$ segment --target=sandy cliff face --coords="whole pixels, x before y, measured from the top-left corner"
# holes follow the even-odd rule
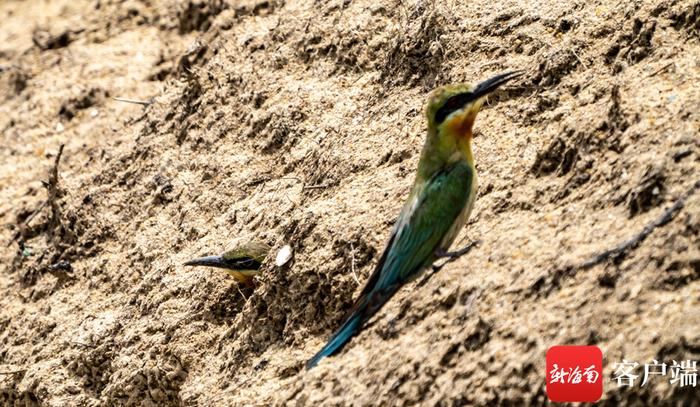
[[[308,1],[53,1],[39,2],[6,1],[0,4],[0,258],[0,404],[91,405],[149,405],[544,404],[545,351],[554,344],[596,344],[605,354],[605,403],[697,404],[698,389],[669,385],[667,377],[622,389],[610,381],[615,361],[700,360],[700,192],[687,193],[700,178],[700,4],[696,1],[550,2]],[[470,223],[457,241],[482,240],[480,246],[427,281],[406,286],[344,351],[308,373],[302,367],[337,326],[378,259],[394,219],[410,187],[425,133],[424,103],[429,90],[444,83],[480,80],[510,69],[525,69],[527,76],[492,97],[476,121],[474,149],[481,186]],[[223,272],[181,267],[188,258],[223,251],[234,237],[246,235],[294,248],[294,260],[280,268],[268,263],[253,290],[240,287]],[[684,196],[684,206],[639,244],[590,269],[574,267],[636,235]],[[116,102],[113,96],[154,102],[145,106]]]

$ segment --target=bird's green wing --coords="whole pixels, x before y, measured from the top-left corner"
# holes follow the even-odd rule
[[[338,352],[389,299],[394,295],[403,284],[414,277],[435,259],[435,251],[442,240],[466,205],[474,178],[473,169],[466,163],[459,162],[447,167],[431,178],[417,194],[413,196],[401,213],[394,228],[388,244],[375,270],[340,327],[318,353],[308,361],[307,368],[313,367],[323,358]]]
[[[381,289],[398,283],[402,284],[413,278],[425,267],[434,261],[436,249],[467,204],[474,180],[474,170],[467,162],[458,162],[433,175],[414,199],[401,214],[395,226],[392,236],[382,259],[375,270],[374,283],[375,287],[365,287],[370,291],[377,288]]]
[[[457,162],[440,171],[427,181],[421,190],[414,193],[400,214],[386,248],[375,269],[341,326],[318,353],[307,362],[307,368],[313,367],[323,358],[338,352],[395,293],[406,282],[414,277],[435,259],[435,251],[458,217],[467,204],[474,180],[474,169],[465,162]]]

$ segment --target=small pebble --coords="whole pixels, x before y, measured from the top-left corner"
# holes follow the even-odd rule
[[[275,263],[276,267],[280,267],[284,265],[289,262],[289,261],[292,257],[292,250],[291,246],[287,245],[285,245],[278,251],[276,256]]]

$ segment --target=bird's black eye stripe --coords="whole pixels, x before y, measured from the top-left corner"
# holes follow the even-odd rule
[[[261,267],[261,263],[251,258],[247,257],[241,257],[243,258],[230,259],[226,261],[227,265],[235,269],[243,269],[256,270]]]
[[[468,103],[476,99],[473,93],[468,92],[466,93],[461,93],[450,97],[437,111],[435,115],[435,120],[436,124],[440,124],[452,113],[464,107]]]

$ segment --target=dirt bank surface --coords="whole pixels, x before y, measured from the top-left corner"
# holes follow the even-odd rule
[[[381,405],[545,404],[545,351],[554,344],[596,344],[605,352],[605,403],[698,405],[698,391],[655,376],[643,387],[621,388],[611,381],[614,362],[700,360],[700,191],[687,194],[700,175],[700,4],[697,0],[601,1],[414,1],[374,0],[130,1],[1,1],[0,7],[0,405]],[[428,91],[444,83],[477,81],[514,68],[527,73],[490,98],[476,122],[474,149],[481,184],[472,219],[457,242],[482,241],[470,254],[450,264],[424,284],[413,283],[400,292],[344,351],[308,372],[302,366],[336,328],[378,260],[390,228],[412,182],[425,128],[423,109]],[[294,250],[293,260],[282,268],[267,263],[253,290],[239,285],[224,273],[180,265],[192,257],[220,252],[239,236],[257,236],[278,248],[288,243]],[[634,236],[685,195],[684,206],[639,244],[589,269],[571,267]],[[145,106],[117,102],[114,96],[145,101]]]

